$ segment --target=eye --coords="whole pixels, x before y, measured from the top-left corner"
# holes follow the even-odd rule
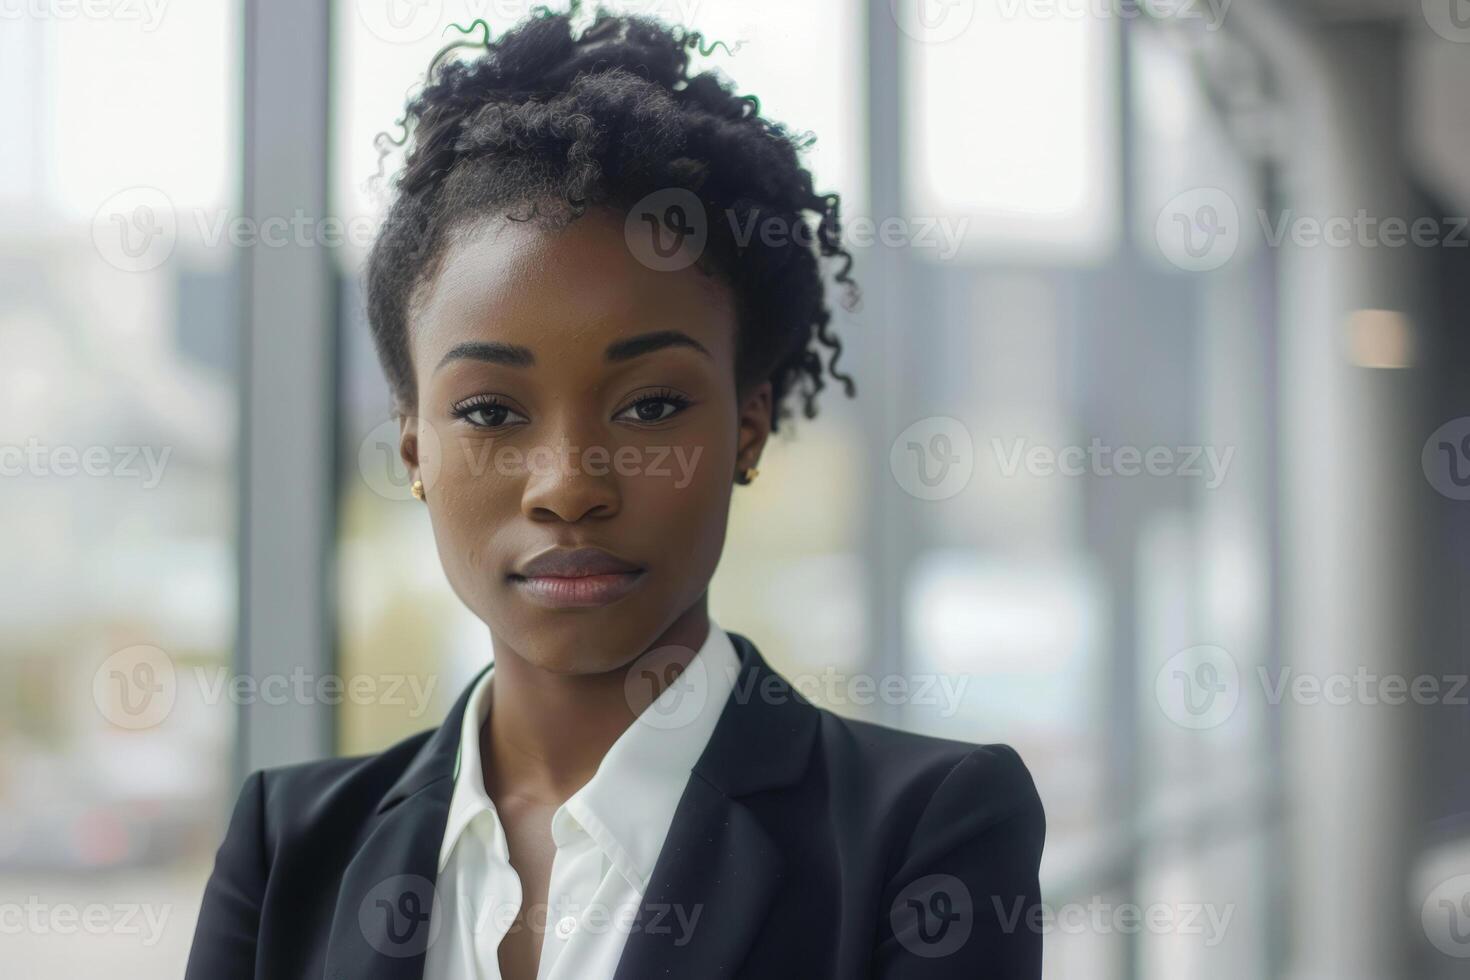
[[[654,423],[664,421],[680,413],[691,404],[691,400],[672,391],[661,391],[642,398],[617,415],[620,419],[629,412],[635,413],[636,417],[629,420],[642,423]],[[668,406],[672,406],[672,411],[664,411]]]
[[[498,428],[505,425],[508,416],[512,416],[521,421],[529,421],[493,396],[475,396],[451,407],[451,416],[462,419],[479,428]]]

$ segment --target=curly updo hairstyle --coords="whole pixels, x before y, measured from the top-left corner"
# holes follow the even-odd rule
[[[493,215],[551,224],[573,220],[591,206],[610,206],[626,212],[651,192],[679,188],[695,194],[704,206],[708,239],[697,266],[729,284],[738,317],[736,384],[741,395],[766,379],[773,385],[772,430],[788,415],[787,395],[800,384],[806,418],[816,417],[815,399],[829,371],[853,396],[856,384],[835,368],[842,342],[830,333],[821,259],[836,259],[835,281],[845,286],[844,308],[855,309],[859,293],[850,275],[852,257],[840,243],[839,197],[817,193],[797,154],[812,142],[761,116],[755,96],[738,96],[711,71],[689,75],[689,50],[705,43],[702,35],[649,18],[615,15],[599,8],[592,23],[578,32],[573,23],[581,4],[574,1],[564,14],[540,6],[528,19],[493,41],[483,20],[484,43],[453,43],[435,57],[421,90],[408,101],[397,145],[408,145],[388,212],[368,259],[365,284],[368,320],[400,414],[415,414],[417,395],[410,355],[409,320],[417,292],[433,279],[454,231]],[[473,58],[445,56],[467,45],[479,51]],[[825,366],[817,345],[831,349]],[[775,227],[786,234],[763,234],[759,229]]]

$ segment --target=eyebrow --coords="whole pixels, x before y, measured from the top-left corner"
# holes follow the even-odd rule
[[[675,347],[689,347],[713,359],[713,356],[705,346],[689,335],[677,330],[659,330],[612,342],[604,353],[604,363],[614,364],[625,362],[660,349]],[[469,359],[515,367],[529,367],[537,363],[532,349],[523,346],[499,342],[474,341],[459,344],[450,349],[435,368],[435,373],[454,360]]]

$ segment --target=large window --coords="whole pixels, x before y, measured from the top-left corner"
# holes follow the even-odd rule
[[[1190,236],[1261,207],[1273,190],[1199,68],[1226,41],[1201,25],[1115,18],[1111,5],[996,3],[913,5],[885,0],[624,0],[609,7],[683,22],[705,34],[697,64],[725,72],[773,118],[819,137],[806,156],[820,190],[838,192],[865,303],[849,313],[831,298],[857,400],[829,384],[814,422],[801,418],[769,444],[757,483],[737,489],[724,557],[709,593],[715,619],[749,638],[811,698],[839,713],[965,741],[1012,743],[1031,767],[1047,809],[1048,978],[1269,976],[1280,968],[1279,740],[1271,716],[1249,700],[1212,716],[1190,699],[1192,682],[1278,664],[1275,259],[1243,241],[1226,262]],[[239,364],[251,288],[269,290],[242,260],[241,188],[294,188],[302,170],[262,175],[260,147],[291,145],[268,111],[247,119],[241,91],[295,98],[295,90],[241,84],[248,4],[217,0],[173,5],[32,5],[0,21],[0,110],[22,138],[0,141],[0,586],[0,899],[38,925],[0,935],[5,976],[172,976],[182,971],[204,882],[241,775],[261,763],[236,728],[252,677],[235,642],[241,611],[275,616],[276,604],[238,603],[239,544],[274,518],[241,500],[240,429],[240,407],[270,392]],[[369,753],[435,725],[491,651],[487,630],[454,597],[397,455],[398,428],[364,317],[361,266],[400,154],[379,155],[432,56],[448,42],[500,33],[532,11],[532,2],[332,0],[328,80],[300,97],[329,110],[331,151],[305,169],[349,235],[327,255],[337,315],[309,339],[332,338],[336,377],[323,371],[311,421],[332,427],[334,482],[293,513],[333,515],[326,554],[299,554],[332,598],[330,644],[301,650],[301,661],[341,677],[404,677],[402,698],[288,705],[243,727],[310,712],[319,744],[268,746],[304,755]],[[1120,929],[1115,910],[1198,916],[1199,929]],[[313,610],[296,610],[282,634],[315,643]],[[259,63],[297,71],[287,46]]]
[[[614,5],[680,19],[730,46],[702,60],[734,76],[775,117],[819,136],[809,159],[821,187],[841,192],[865,305],[837,318],[859,399],[828,389],[820,419],[771,444],[757,484],[737,491],[725,558],[711,588],[712,611],[724,626],[745,632],[813,698],[839,712],[963,740],[1011,742],[1032,767],[1048,810],[1045,897],[1056,914],[1126,907],[1227,916],[1228,935],[1056,927],[1047,936],[1048,976],[1256,975],[1266,967],[1272,750],[1264,719],[1246,709],[1218,728],[1188,727],[1156,681],[1221,647],[1243,671],[1271,656],[1271,480],[1270,319],[1258,316],[1270,269],[1247,253],[1225,270],[1203,277],[1157,222],[1174,198],[1197,187],[1225,188],[1243,208],[1263,194],[1193,70],[1199,31],[1020,4],[976,4],[966,23],[905,16],[905,6],[829,0],[816,4]],[[436,722],[489,651],[489,638],[444,583],[427,520],[396,461],[397,432],[356,293],[361,255],[344,250],[341,525],[338,560],[342,670],[439,678],[432,704],[347,706],[337,715],[341,751],[372,751]],[[336,27],[334,199],[348,215],[375,220],[384,205],[375,136],[393,123],[431,56],[472,19],[451,3],[426,5],[415,20],[389,25],[343,2]],[[1128,467],[1154,449],[1147,473]]]
[[[232,2],[185,4],[7,5],[0,23],[0,108],[8,132],[0,147],[0,587],[0,892],[6,910],[0,969],[7,977],[162,977],[181,973],[204,880],[236,785],[229,765],[236,711],[226,692],[235,624],[236,289],[232,248],[218,233],[236,213],[239,179],[239,12]]]

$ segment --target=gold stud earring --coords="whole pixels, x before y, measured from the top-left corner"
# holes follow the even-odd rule
[[[414,480],[411,486],[411,491],[414,497],[421,501],[426,500],[426,496],[424,484],[421,480]]]
[[[755,467],[749,467],[744,470],[744,482],[748,484],[752,482],[756,477],[760,471]]]

